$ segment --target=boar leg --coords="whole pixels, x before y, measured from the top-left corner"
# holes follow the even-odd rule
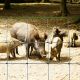
[[[11,59],[10,58],[10,53],[11,52],[7,51],[7,60]]]
[[[14,48],[11,52],[11,54],[13,57],[13,58],[17,57],[15,55],[15,50]]]
[[[29,57],[29,48],[30,48],[29,44],[25,44],[26,50],[26,57],[30,58]]]
[[[50,60],[53,60],[53,57],[50,57]]]
[[[70,42],[72,42],[71,47],[75,47],[75,41],[72,37],[72,41]]]
[[[20,55],[19,54],[18,51],[18,47],[14,48],[16,49],[16,54]]]
[[[34,45],[31,45],[31,47],[30,56],[31,56],[33,49]]]
[[[53,60],[54,57],[51,53],[50,58],[50,60]]]
[[[31,47],[30,56],[31,56],[33,49],[32,45]]]
[[[60,62],[60,51],[58,55],[58,59]]]

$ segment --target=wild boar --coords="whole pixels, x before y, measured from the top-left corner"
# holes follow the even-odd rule
[[[11,32],[11,36],[25,43],[26,51],[26,57],[27,55],[30,59],[30,56],[34,48],[37,52],[38,50],[41,54],[42,50],[44,53],[45,45],[45,41],[47,38],[47,34],[44,33],[43,35],[40,35],[40,31],[39,33],[38,29],[36,29],[36,26],[28,23],[22,22],[18,22],[20,23],[15,23],[12,27]],[[17,48],[16,51],[18,54]],[[30,48],[31,46],[31,50],[30,52]]]
[[[53,35],[51,43],[51,49],[50,53],[51,55],[50,59],[53,59],[55,56],[57,60],[58,59],[60,62],[60,54],[63,43],[63,37],[67,36],[66,32],[63,32],[61,31],[57,28],[56,28]]]
[[[16,57],[14,51],[14,49],[18,46],[23,44],[24,43],[14,38],[13,38],[9,41],[5,42],[1,42],[0,45],[0,53],[7,53],[7,58],[10,59],[10,53],[13,57],[14,59]]]
[[[76,42],[78,39],[79,38],[78,33],[76,30],[69,30],[68,33],[68,37],[67,37],[64,39],[66,43],[63,45],[66,47],[76,47],[76,45],[77,47]]]
[[[60,62],[60,54],[63,43],[64,42],[60,39],[62,38],[57,37],[53,37],[55,38],[52,40],[51,48],[51,52],[50,55],[51,53],[50,60],[52,60],[55,56],[57,60],[58,59]]]

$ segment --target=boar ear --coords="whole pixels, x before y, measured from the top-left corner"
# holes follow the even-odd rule
[[[45,32],[44,35],[44,39],[46,40],[48,36]]]
[[[40,38],[38,33],[34,35],[34,38],[37,40],[41,39]]]

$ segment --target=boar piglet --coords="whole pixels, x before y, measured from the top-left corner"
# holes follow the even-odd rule
[[[10,53],[13,57],[13,58],[17,57],[15,55],[14,49],[18,46],[23,44],[24,43],[14,38],[13,38],[9,41],[0,43],[0,53],[7,53],[7,58],[10,59]]]
[[[51,55],[50,59],[53,59],[55,56],[57,60],[58,59],[60,62],[60,54],[63,43],[63,37],[67,36],[66,32],[63,32],[56,28],[55,33],[54,31],[53,37],[51,43],[52,43],[51,46]]]
[[[78,35],[75,33],[74,32],[71,38],[71,45],[72,47],[76,47],[75,42],[77,39],[78,41]]]
[[[60,61],[60,54],[63,43],[64,42],[60,39],[62,38],[56,37],[55,36],[53,40],[52,41],[51,47],[51,51],[50,55],[51,53],[50,60],[52,60],[55,56],[56,58],[56,59]]]

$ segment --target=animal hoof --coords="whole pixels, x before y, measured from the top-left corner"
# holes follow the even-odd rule
[[[56,60],[60,62],[62,60],[58,59]]]
[[[53,58],[50,58],[50,60],[53,60]]]
[[[8,55],[7,60],[10,60],[12,58],[9,56]]]
[[[30,58],[32,57],[28,56],[29,59],[32,59]]]
[[[19,55],[19,53],[15,53],[18,55]]]
[[[12,58],[15,59],[17,57],[15,56]]]

